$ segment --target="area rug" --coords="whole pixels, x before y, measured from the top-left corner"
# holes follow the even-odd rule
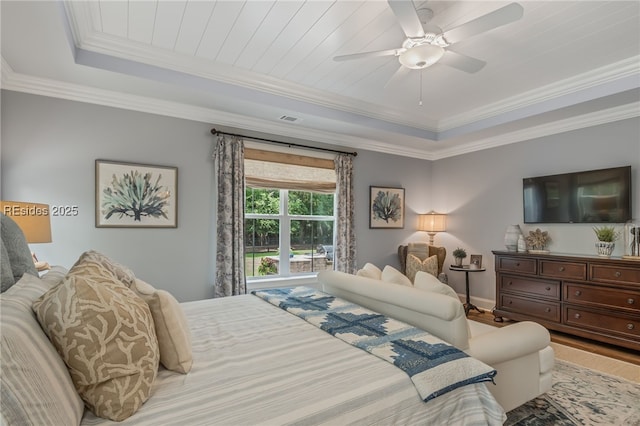
[[[575,425],[640,426],[640,384],[631,382],[624,379],[608,375],[564,361],[556,360],[553,373],[553,382],[552,389],[543,395],[507,413],[507,420],[504,424],[510,426],[571,426]]]

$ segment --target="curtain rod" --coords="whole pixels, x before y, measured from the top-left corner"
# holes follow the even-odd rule
[[[353,156],[357,156],[357,152],[349,152],[324,148],[310,146],[299,144],[285,142],[262,138],[256,137],[252,137],[226,132],[220,131],[212,127],[211,132],[214,135],[222,134],[232,136],[234,136],[276,144],[285,145],[289,147],[294,147],[315,150],[349,155]]]

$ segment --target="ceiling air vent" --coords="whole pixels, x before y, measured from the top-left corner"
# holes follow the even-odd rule
[[[296,117],[285,115],[283,115],[278,119],[289,122],[294,122],[300,120]]]

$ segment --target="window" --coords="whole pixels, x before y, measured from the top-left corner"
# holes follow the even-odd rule
[[[333,249],[335,214],[335,171],[327,166],[333,161],[322,163],[326,167],[299,166],[300,158],[305,159],[310,157],[297,157],[293,160],[287,155],[287,161],[293,161],[297,164],[287,164],[255,159],[255,150],[245,150],[246,187],[245,192],[245,272],[248,279],[256,279],[271,275],[284,277],[306,275],[333,268]],[[269,157],[278,159],[282,157]]]

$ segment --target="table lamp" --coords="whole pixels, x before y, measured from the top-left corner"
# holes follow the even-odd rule
[[[422,214],[418,216],[418,230],[427,232],[429,236],[429,245],[434,246],[434,238],[436,233],[446,231],[446,214],[436,213],[435,211],[431,211],[426,214]]]
[[[49,205],[36,203],[8,201],[0,201],[0,211],[6,215],[12,218],[22,231],[28,244],[39,243],[52,243]],[[34,252],[32,252],[33,259],[37,269],[42,270],[49,269],[49,265],[45,262],[39,262]]]

